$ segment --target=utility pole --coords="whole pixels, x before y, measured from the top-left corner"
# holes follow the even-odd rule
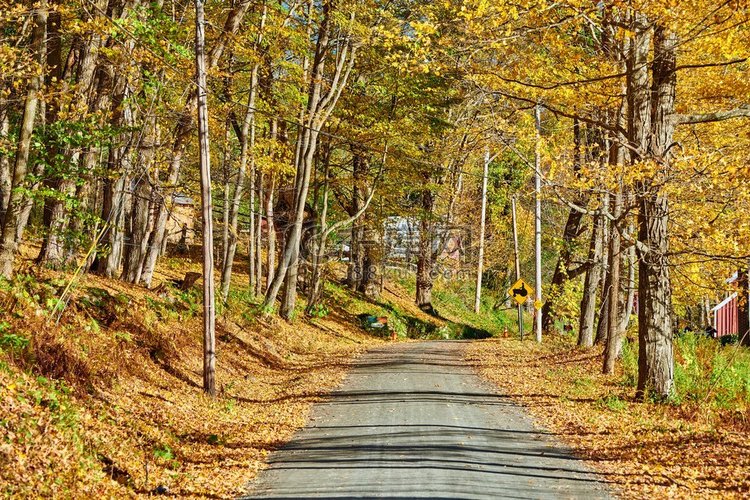
[[[485,152],[482,185],[482,194],[480,226],[479,245],[475,295],[474,313],[479,313],[480,309],[482,278],[484,261],[485,235],[486,224],[485,224],[487,201],[487,195],[488,175],[489,165],[492,159],[490,158],[489,147]]]
[[[516,281],[521,279],[520,266],[520,261],[517,226],[516,205],[516,198],[515,195],[511,198],[512,208],[512,223],[514,247],[515,267]],[[523,312],[521,304],[517,304],[518,320],[518,327],[521,341],[524,336],[523,329]]]
[[[535,126],[536,130],[535,151],[535,302],[534,306],[535,310],[535,329],[537,342],[542,342],[542,321],[541,314],[542,292],[541,242],[541,201],[540,197],[541,185],[541,153],[540,149],[541,135],[541,107],[538,103],[535,107]]]
[[[195,0],[196,17],[195,24],[195,59],[196,65],[198,125],[202,212],[203,246],[203,307],[204,311],[203,366],[203,390],[211,396],[215,396],[215,311],[213,238],[210,156],[206,80],[205,45],[204,0]]]

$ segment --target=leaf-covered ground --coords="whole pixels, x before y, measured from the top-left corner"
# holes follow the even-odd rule
[[[340,382],[348,366],[360,351],[381,340],[366,334],[355,322],[334,312],[312,323],[301,319],[292,324],[277,320],[263,320],[241,292],[230,296],[231,312],[225,308],[217,322],[217,365],[218,397],[214,400],[202,394],[202,344],[199,291],[183,292],[169,286],[157,292],[89,275],[76,282],[73,295],[58,322],[55,306],[67,283],[65,275],[47,272],[38,275],[22,274],[0,290],[2,317],[0,328],[0,484],[0,495],[20,497],[48,496],[113,498],[147,496],[159,491],[182,497],[234,498],[263,465],[265,456],[304,425],[311,404]],[[163,268],[160,280],[177,279],[195,263],[172,262],[173,270]]]
[[[692,408],[688,411],[685,406],[635,402],[632,388],[622,383],[622,373],[611,376],[600,375],[602,353],[598,350],[582,351],[574,348],[567,339],[548,337],[543,344],[513,339],[494,339],[471,345],[469,360],[485,376],[515,400],[527,407],[540,423],[565,440],[626,498],[747,498],[750,493],[750,441],[748,437],[747,416],[728,415],[733,420],[728,425],[715,418],[706,418]]]

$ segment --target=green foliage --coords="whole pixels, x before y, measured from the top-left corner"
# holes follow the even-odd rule
[[[25,350],[29,346],[30,340],[22,335],[15,333],[10,330],[10,324],[6,322],[0,322],[0,351],[7,350],[13,353],[18,353]]]
[[[605,397],[600,399],[597,403],[600,408],[607,408],[612,411],[617,412],[627,409],[627,402],[623,401],[617,395],[611,394]]]
[[[624,340],[621,352],[621,360],[623,371],[623,379],[622,381],[625,386],[632,387],[636,387],[638,376],[638,344],[631,342],[627,339]]]
[[[718,341],[700,334],[688,332],[675,338],[674,345],[675,360],[674,375],[675,388],[671,401],[675,404],[689,403],[722,409],[744,408],[750,401],[750,352],[744,347],[733,345],[724,346]],[[623,383],[628,386],[636,386],[638,371],[637,353],[637,344],[625,342],[622,352]]]
[[[325,303],[321,303],[313,305],[309,312],[310,316],[318,318],[324,318],[330,314],[330,310]]]
[[[501,336],[505,330],[516,331],[517,315],[515,308],[508,310],[503,308],[504,297],[495,291],[484,288],[482,294],[480,313],[476,314],[473,309],[474,297],[474,284],[464,280],[456,280],[450,281],[440,280],[438,284],[433,290],[433,296],[435,300],[435,306],[441,314],[448,315],[453,318],[455,323],[461,324],[466,327],[460,338],[480,338],[485,337],[480,332],[486,332],[491,336]]]
[[[170,446],[164,444],[158,446],[153,450],[153,454],[155,458],[167,461],[175,459],[174,453]]]
[[[674,399],[676,403],[686,401],[707,403],[720,408],[730,408],[743,401],[750,402],[750,354],[745,348],[737,346],[723,346],[715,340],[689,331],[675,339],[675,392]]]

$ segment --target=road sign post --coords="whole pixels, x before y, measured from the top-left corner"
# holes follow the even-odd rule
[[[520,272],[520,260],[518,244],[517,222],[516,211],[516,199],[515,195],[511,198],[512,206],[512,223],[514,247],[515,272],[517,281],[521,279]],[[520,338],[522,341],[524,337],[523,324],[523,313],[521,304],[517,304],[518,324]]]
[[[522,307],[528,300],[529,298],[534,296],[534,289],[523,280],[519,278],[511,287],[508,291],[508,295],[514,300],[515,300],[518,306],[519,316],[519,331],[521,336],[521,340],[523,340]]]

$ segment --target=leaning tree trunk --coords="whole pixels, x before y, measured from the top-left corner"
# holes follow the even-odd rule
[[[149,241],[149,252],[145,260],[141,280],[147,287],[151,285],[156,264],[165,242],[167,221],[172,207],[171,195],[162,188],[166,187],[172,189],[176,186],[179,176],[187,142],[194,129],[193,111],[197,104],[197,92],[191,92],[180,113],[173,135],[174,139],[171,152],[170,165],[167,177],[166,186],[162,185],[160,190],[155,189],[153,196],[157,204],[154,226]],[[253,2],[248,1],[236,3],[228,13],[221,34],[207,57],[207,71],[214,69],[218,64],[227,45],[232,42],[241,25],[242,20]]]
[[[241,133],[239,138],[241,143],[240,162],[234,191],[229,208],[229,217],[228,240],[221,275],[221,300],[226,302],[230,286],[232,270],[238,242],[239,226],[239,211],[243,194],[248,162],[251,166],[251,185],[250,226],[251,232],[249,252],[250,269],[250,287],[254,288],[255,243],[254,238],[254,184],[255,162],[253,150],[255,143],[256,128],[255,121],[255,111],[257,91],[259,65],[255,64],[252,69],[250,91]]]
[[[542,307],[542,327],[544,331],[551,331],[555,319],[554,308],[554,302],[562,291],[565,282],[574,277],[570,275],[574,243],[581,233],[581,225],[583,214],[580,210],[571,209],[567,218],[563,233],[561,250],[550,285],[550,290]],[[583,162],[582,139],[581,127],[578,120],[574,120],[573,136],[574,140],[574,159],[573,170],[577,177]],[[585,205],[588,200],[586,196],[582,196],[576,201],[580,205]]]
[[[585,274],[583,292],[580,310],[580,320],[578,342],[578,346],[583,347],[592,347],[594,342],[596,307],[596,299],[599,286],[601,280],[602,262],[602,241],[601,234],[603,230],[604,219],[604,215],[597,215],[594,219],[587,262],[587,270]]]
[[[330,117],[346,85],[355,61],[356,49],[350,34],[339,39],[336,57],[336,68],[330,80],[328,91],[324,93],[322,84],[325,77],[325,63],[330,54],[330,33],[334,4],[323,2],[323,19],[320,26],[310,78],[309,94],[306,108],[307,121],[301,136],[299,161],[296,162],[297,170],[293,216],[291,231],[285,241],[284,250],[277,275],[269,287],[263,305],[264,309],[270,310],[274,304],[282,285],[286,287],[279,314],[288,321],[292,318],[296,302],[300,247],[307,195],[309,190],[311,174],[320,131]],[[354,12],[350,17],[350,22],[354,21]]]
[[[41,0],[39,7],[35,11],[31,48],[36,62],[39,66],[39,71],[30,77],[27,89],[23,113],[19,132],[10,193],[0,241],[0,275],[7,278],[12,276],[15,258],[20,237],[23,233],[25,222],[21,212],[23,208],[24,194],[22,187],[26,182],[26,177],[31,146],[32,136],[39,98],[39,93],[43,83],[46,31],[48,12],[46,0]]]

